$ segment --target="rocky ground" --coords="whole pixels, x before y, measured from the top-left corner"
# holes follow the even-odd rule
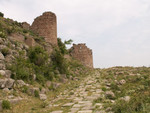
[[[45,94],[40,93],[40,98],[44,98],[40,100],[37,98],[30,96],[26,97],[26,101],[22,101],[24,102],[18,104],[11,109],[6,112],[6,111],[3,112],[8,113],[20,113],[149,113],[150,109],[150,68],[144,67],[135,68],[131,67],[112,67],[114,68],[102,69],[96,69],[88,75],[86,77],[76,78],[76,79],[72,81],[68,81],[65,86],[61,86],[57,88],[54,90],[52,90]],[[18,112],[18,108],[20,108],[20,111]],[[55,93],[55,92],[59,92],[60,93]],[[44,97],[47,95],[47,98]]]
[[[105,113],[105,110],[103,108],[103,103],[101,102],[97,102],[95,101],[101,97],[104,97],[104,91],[101,90],[101,85],[99,84],[104,82],[102,80],[101,82],[98,80],[100,75],[99,74],[98,72],[93,73],[95,74],[90,75],[84,79],[81,83],[76,86],[77,87],[71,90],[72,91],[65,90],[63,94],[58,95],[58,98],[50,102],[50,103],[49,107],[51,108],[51,112],[49,113]],[[68,102],[65,102],[66,101]]]
[[[129,67],[113,67],[115,68],[101,69],[95,70],[95,72],[94,73],[89,75],[73,88],[68,90],[63,91],[65,92],[57,96],[57,98],[50,102],[48,106],[50,109],[50,113],[134,113],[149,113],[150,109],[150,75],[150,68],[142,67],[137,68]]]

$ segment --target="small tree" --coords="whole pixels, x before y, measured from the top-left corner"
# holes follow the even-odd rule
[[[74,41],[72,40],[71,39],[67,41],[65,39],[64,44],[61,39],[62,38],[58,38],[58,45],[60,50],[63,55],[68,53],[66,45],[69,45]]]

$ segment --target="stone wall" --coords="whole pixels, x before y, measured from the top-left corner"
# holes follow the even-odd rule
[[[51,44],[55,46],[57,45],[57,26],[56,15],[54,13],[50,12],[46,12],[44,13],[40,16],[35,19],[30,28],[33,32],[38,34],[43,37],[44,37],[46,42]]]
[[[71,49],[70,55],[74,58],[81,62],[82,64],[88,67],[93,68],[93,61],[92,50],[88,48],[85,44],[76,44],[78,45],[74,44],[73,43],[73,47]]]

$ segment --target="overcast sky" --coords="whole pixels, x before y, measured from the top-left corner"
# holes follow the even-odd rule
[[[58,37],[60,37],[64,40],[73,39],[74,43],[86,43],[87,46],[93,50],[94,66],[102,68],[106,67],[119,66],[150,66],[150,0],[0,0],[0,11],[4,13],[6,17],[11,18],[20,22],[26,21],[32,25],[34,18],[40,15],[46,11],[50,11],[54,12],[57,16],[58,28]]]

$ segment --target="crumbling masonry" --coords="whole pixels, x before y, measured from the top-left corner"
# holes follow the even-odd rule
[[[46,12],[44,13],[40,16],[36,18],[30,27],[31,30],[41,36],[44,37],[46,42],[49,43],[54,46],[57,46],[57,26],[56,15],[54,13],[50,12]],[[71,53],[70,51],[71,56],[78,60],[79,61],[84,65],[88,67],[93,68],[93,61],[92,50],[88,48],[85,44],[77,44],[79,45],[73,44],[73,47],[71,49]],[[23,24],[26,29],[27,27],[26,23],[25,22],[24,24]],[[26,42],[30,42],[28,39]],[[31,45],[30,43],[29,45]]]
[[[76,44],[78,45],[74,44],[73,43],[73,47],[71,49],[71,53],[70,51],[71,56],[79,61],[84,65],[88,67],[93,68],[93,61],[92,50],[88,48],[85,44]]]
[[[40,36],[44,37],[46,42],[51,44],[55,46],[57,45],[57,26],[56,15],[54,13],[50,12],[46,12],[44,13],[40,16],[35,19],[30,28],[33,32],[38,34]]]

